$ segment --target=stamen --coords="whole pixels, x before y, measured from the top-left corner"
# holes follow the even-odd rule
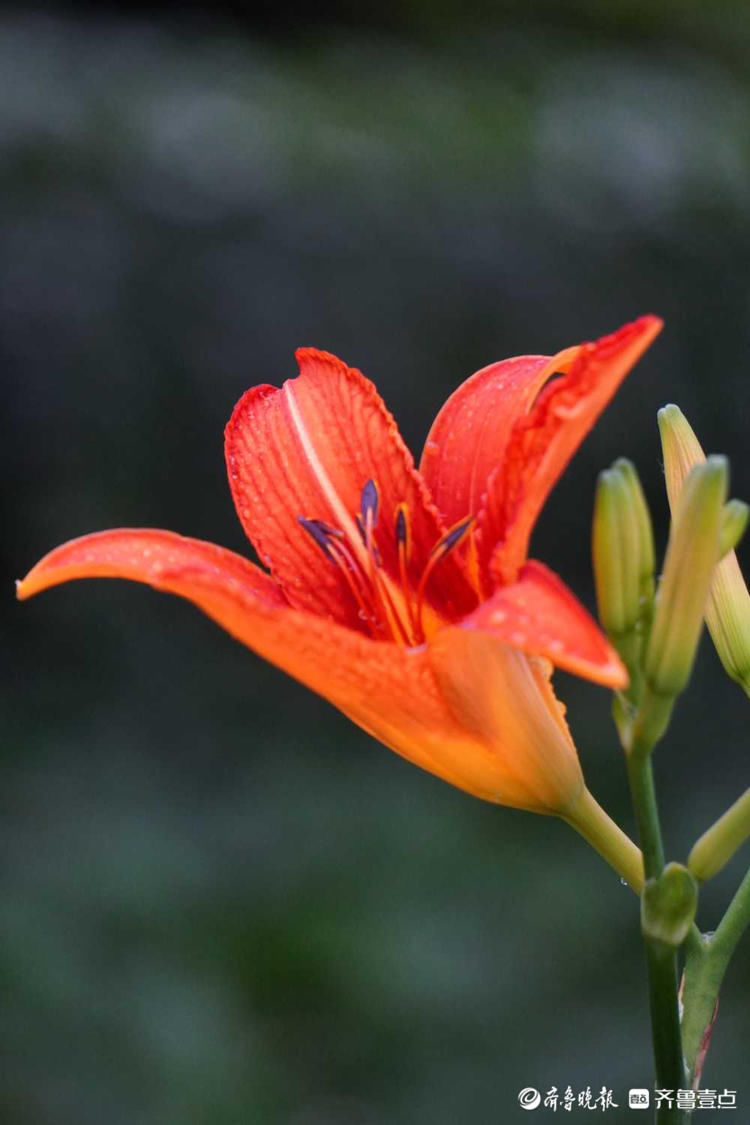
[[[373,480],[369,479],[365,484],[361,492],[360,513],[362,527],[367,528],[368,524],[373,528],[377,525],[379,506],[379,495],[377,486]]]
[[[417,606],[416,615],[420,634],[424,635],[423,625],[422,621],[424,596],[427,583],[436,565],[446,557],[464,538],[474,522],[475,518],[472,514],[453,525],[435,545],[432,549],[426,566],[419,583],[416,596]]]
[[[410,530],[407,505],[402,502],[397,506],[395,524],[395,534],[398,553],[399,575],[407,613],[410,633],[416,643],[419,633],[408,575],[408,563],[411,543]]]
[[[362,490],[360,511],[357,520],[369,558],[369,576],[373,593],[377,604],[387,624],[394,639],[407,645],[414,644],[413,636],[404,622],[388,586],[388,582],[382,572],[382,557],[374,539],[374,530],[377,523],[379,507],[379,496],[376,484],[373,480],[368,480]]]
[[[370,560],[370,565],[372,569],[372,561],[378,568],[382,563],[380,553],[374,541],[373,532],[377,525],[379,506],[379,493],[374,480],[370,479],[365,484],[361,492],[360,512],[357,516],[357,523]]]
[[[331,542],[329,546],[332,551],[333,560],[339,567],[359,608],[361,617],[374,632],[383,632],[383,626],[377,615],[376,608],[369,596],[372,592],[371,586],[368,586],[367,579],[351,550],[344,537]]]
[[[361,491],[360,510],[349,523],[349,534],[321,520],[299,516],[297,520],[329,561],[339,568],[359,611],[359,615],[373,634],[411,647],[425,641],[423,617],[426,588],[435,566],[463,541],[474,521],[471,515],[453,525],[432,548],[415,591],[410,580],[411,529],[409,506],[402,502],[396,506],[394,530],[398,562],[398,584],[383,571],[382,558],[374,537],[379,513],[380,499],[377,486],[373,480],[368,480]],[[355,525],[361,537],[361,544],[352,535]]]
[[[472,535],[469,539],[465,557],[466,572],[468,580],[477,594],[481,596],[482,590],[480,572],[479,557],[477,543],[477,537]]]
[[[401,641],[408,646],[412,646],[416,643],[413,631],[408,628],[401,615],[381,571],[373,568],[372,577],[373,587],[377,596],[394,638]]]
[[[363,576],[355,558],[346,545],[343,532],[318,519],[309,519],[298,515],[298,522],[311,537],[329,561],[339,568],[358,606],[361,616],[373,630],[382,629],[372,606],[367,599],[367,583],[362,581]]]
[[[450,552],[465,536],[474,520],[475,516],[470,516],[455,524],[438,542],[431,550],[431,556],[438,555],[442,558]]]
[[[399,549],[399,553],[403,552],[408,561],[410,546],[410,540],[408,518],[408,509],[406,504],[402,502],[397,507],[395,525],[395,531],[396,539]]]
[[[297,516],[298,522],[310,536],[326,557],[336,564],[336,560],[330,548],[332,539],[342,537],[343,533],[337,529],[332,527],[321,520]]]

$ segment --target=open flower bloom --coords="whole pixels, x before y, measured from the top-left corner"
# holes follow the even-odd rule
[[[585,790],[576,751],[549,681],[553,664],[616,689],[626,684],[624,668],[598,628],[560,579],[526,554],[533,525],[555,481],[627,372],[660,330],[660,320],[646,316],[605,339],[569,348],[553,357],[523,356],[493,364],[470,377],[446,402],[431,428],[418,471],[372,383],[328,353],[303,348],[297,354],[301,374],[280,387],[258,385],[242,396],[226,429],[226,457],[231,491],[244,529],[266,570],[222,547],[159,530],[112,530],[73,540],[48,554],[17,587],[21,599],[73,578],[126,577],[187,598],[248,647],[328,699],[369,733],[414,763],[480,798],[538,812],[568,815]]]

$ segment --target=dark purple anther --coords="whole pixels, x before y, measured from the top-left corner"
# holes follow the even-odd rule
[[[441,540],[436,545],[434,549],[434,553],[448,554],[462,539],[474,520],[474,516],[469,516],[449,530]]]
[[[405,544],[407,540],[407,528],[406,517],[404,508],[400,506],[397,511],[395,523],[395,533],[397,543],[402,544],[401,543]]]
[[[368,516],[369,518],[369,525],[372,529],[377,525],[379,501],[379,497],[377,487],[374,481],[370,478],[365,484],[362,490],[360,510],[362,524],[364,528],[368,528]]]
[[[330,538],[342,538],[342,533],[337,529],[330,526],[323,521],[315,519],[308,519],[298,515],[298,522],[311,537],[327,558],[337,565],[337,560],[330,548]]]

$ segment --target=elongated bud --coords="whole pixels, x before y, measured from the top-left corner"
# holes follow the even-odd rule
[[[698,880],[704,881],[718,873],[750,836],[750,788],[702,835],[693,847],[688,858],[688,867]]]
[[[619,458],[613,466],[623,477],[628,487],[628,499],[636,520],[638,539],[638,555],[640,610],[640,616],[644,617],[644,611],[648,612],[654,595],[655,549],[652,522],[648,506],[637,471],[632,463],[625,458]]]
[[[721,539],[723,557],[715,571],[705,614],[707,626],[720,659],[728,675],[738,682],[750,696],[750,596],[731,543],[733,535],[741,538],[741,517],[737,501],[731,501],[724,510]],[[692,466],[705,462],[705,455],[691,427],[677,406],[669,405],[658,412],[669,502],[674,512],[683,483]]]
[[[623,634],[633,624],[626,602],[624,586],[624,560],[621,547],[622,533],[622,486],[618,474],[613,470],[606,470],[599,475],[595,497],[592,537],[593,564],[599,619],[610,638]]]
[[[668,864],[658,878],[649,880],[644,887],[641,902],[641,926],[643,934],[649,939],[659,941],[670,947],[677,948],[683,944],[693,922],[697,908],[698,890],[695,878],[683,865],[674,862]]]
[[[645,678],[652,691],[661,696],[676,696],[686,685],[694,662],[712,575],[719,556],[719,542],[723,507],[726,499],[728,468],[725,458],[712,456],[702,465],[695,466],[686,478],[673,519],[662,579],[656,598],[654,619],[644,664]]]
[[[595,500],[592,541],[593,560],[599,616],[605,630],[628,669],[630,682],[625,696],[634,703],[640,693],[640,655],[643,637],[650,621],[654,586],[654,550],[650,516],[637,473],[633,465],[625,459],[618,459],[610,469],[600,474]]]

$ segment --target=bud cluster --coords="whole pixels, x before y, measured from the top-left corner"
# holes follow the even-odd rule
[[[600,475],[596,494],[593,530],[593,558],[600,621],[629,671],[630,687],[616,700],[615,715],[626,750],[648,751],[664,733],[675,700],[689,681],[705,616],[726,671],[750,692],[750,600],[733,551],[747,525],[748,506],[737,500],[727,501],[729,468],[724,456],[705,456],[678,407],[669,406],[658,412],[672,521],[662,575],[656,586],[653,532],[648,507],[634,466],[622,458]]]

